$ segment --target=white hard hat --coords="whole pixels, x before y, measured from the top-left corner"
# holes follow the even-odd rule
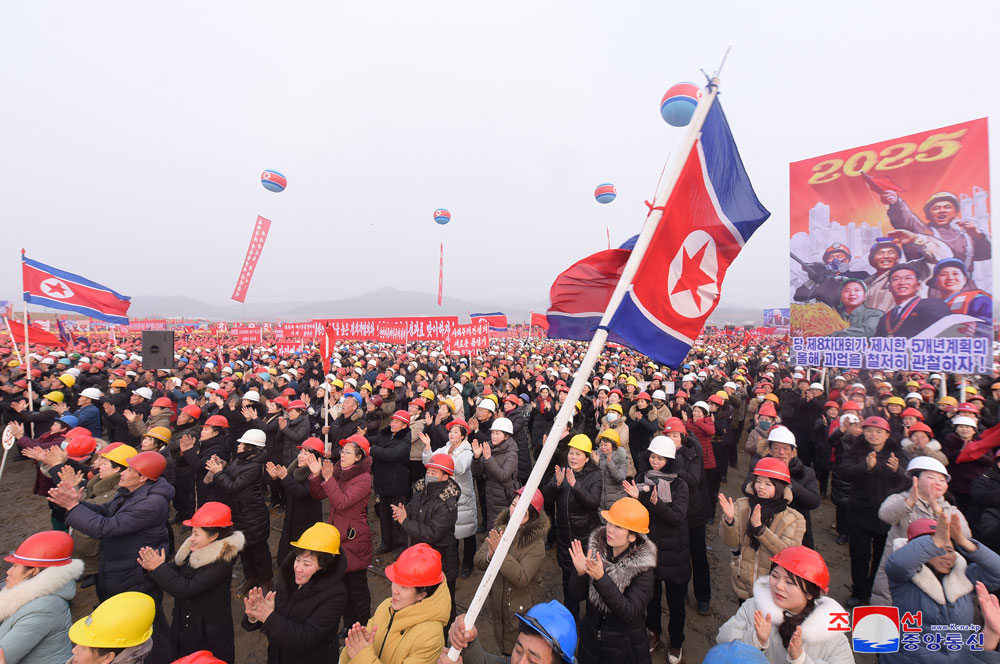
[[[484,398],[477,405],[478,408],[482,408],[494,413],[496,412],[496,405],[492,399]]]
[[[973,427],[977,427],[977,424],[975,420],[969,417],[965,416],[955,416],[951,421],[953,426],[965,425]]]
[[[915,399],[922,401],[922,397],[919,393],[915,392],[910,392],[905,395],[904,400]]]
[[[90,387],[85,389],[81,392],[81,396],[87,397],[93,400],[99,400],[104,396],[99,389],[92,387]]]
[[[491,431],[501,431],[509,435],[513,435],[513,426],[511,420],[507,418],[496,418],[491,427]],[[492,404],[492,400],[487,400],[491,402]]]
[[[778,425],[771,428],[768,435],[768,443],[777,442],[787,444],[797,448],[797,446],[794,434],[786,427],[781,425]]]
[[[219,389],[220,387],[219,383],[213,381],[213,382],[208,383],[206,386],[206,391],[213,391]]]
[[[236,441],[238,442],[252,445],[260,447],[264,447],[266,443],[266,436],[265,432],[259,429],[249,429]]]
[[[840,424],[842,425],[854,423],[860,423],[861,419],[856,415],[852,413],[846,413],[840,417]]]
[[[676,446],[672,439],[666,436],[661,435],[653,438],[648,447],[648,451],[663,457],[672,459],[676,458]]]
[[[666,395],[664,390],[655,390],[652,394],[652,399],[666,400]]]
[[[706,413],[710,412],[710,408],[708,404],[704,401],[698,401],[693,404],[693,407],[698,407],[703,409]]]
[[[80,370],[78,368],[74,367],[73,368],[67,369],[65,373],[71,375],[75,378],[79,378],[81,374]]]
[[[259,393],[251,390],[247,392],[243,395],[242,399],[259,403],[260,399]]]
[[[809,389],[818,390],[823,391],[824,389],[823,385],[819,383],[815,383],[810,384]]]
[[[133,391],[133,394],[140,396],[144,399],[148,400],[152,399],[153,394],[150,388],[146,387],[141,387]]]
[[[945,476],[947,481],[951,482],[951,477],[947,471],[946,467],[939,461],[929,456],[917,456],[910,461],[906,469],[906,476],[912,477],[921,470],[929,470],[937,472]]]
[[[734,390],[738,389],[738,385],[735,383],[731,381],[727,381],[723,386],[725,388],[729,388]]]

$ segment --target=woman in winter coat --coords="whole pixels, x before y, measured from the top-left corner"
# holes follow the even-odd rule
[[[957,515],[941,512],[936,521],[929,519],[918,520],[909,525],[906,544],[902,542],[888,558],[885,568],[892,595],[892,604],[898,608],[901,615],[907,612],[915,615],[920,612],[924,634],[931,634],[931,626],[973,624],[976,603],[975,584],[982,581],[990,592],[1000,587],[1000,555],[976,541],[968,538]],[[912,652],[903,652],[902,647],[899,653],[886,653],[881,655],[885,663],[951,661],[945,655],[945,649],[935,653],[922,648]]]
[[[378,499],[376,510],[380,522],[381,540],[379,547],[375,551],[376,555],[385,554],[397,548],[400,552],[405,546],[405,538],[399,526],[392,518],[391,506],[405,501],[408,492],[410,472],[409,461],[411,446],[411,434],[410,430],[411,414],[404,410],[398,410],[389,418],[388,433],[372,438],[370,450],[373,467],[373,486]]]
[[[308,460],[311,473],[309,480],[313,497],[319,499],[325,495],[329,502],[329,520],[341,534],[341,549],[347,563],[343,581],[347,591],[347,604],[343,614],[345,627],[356,622],[367,622],[371,612],[371,600],[367,582],[367,570],[372,560],[372,538],[367,516],[368,501],[372,488],[370,445],[367,439],[358,433],[340,441],[341,450],[339,462],[335,464],[328,460],[321,463],[314,457]]]
[[[829,629],[831,625],[837,625],[837,616],[845,616],[849,613],[837,602],[826,594],[829,588],[829,570],[820,554],[804,546],[787,547],[774,557],[769,573],[753,582],[753,595],[742,603],[736,614],[722,626],[717,637],[717,643],[737,641],[748,643],[762,651],[770,664],[786,664],[790,662],[805,664],[853,664],[855,660],[850,645],[844,633]]]
[[[708,496],[717,496],[722,479],[722,463],[716,456],[717,443],[713,445],[713,439],[716,435],[716,423],[708,403],[701,401],[697,401],[692,408],[692,418],[687,425],[689,430],[701,445],[703,453],[704,474]],[[715,503],[711,500],[709,510],[711,519],[715,519]]]
[[[629,451],[632,457],[632,463],[637,473],[648,470],[646,463],[648,459],[646,452],[650,441],[670,416],[669,409],[660,401],[660,407],[652,406],[652,400],[648,392],[641,392],[636,395],[634,404],[628,409],[627,424],[629,432]],[[663,393],[659,392],[657,396],[664,397]]]
[[[686,616],[686,602],[688,583],[691,576],[691,556],[688,545],[687,513],[689,508],[689,486],[673,471],[676,464],[676,446],[668,436],[656,436],[649,444],[649,471],[643,472],[635,483],[627,483],[623,486],[630,497],[638,499],[650,514],[650,528],[649,539],[656,543],[657,559],[652,598],[645,612],[650,654],[661,645],[662,625],[661,597],[665,588],[670,617],[668,627],[669,642],[667,655],[669,664],[677,664],[682,659]]]
[[[551,523],[543,508],[543,496],[537,489],[522,523],[500,569],[500,575],[491,588],[489,600],[495,639],[503,655],[508,656],[512,653],[522,624],[515,614],[522,614],[545,598],[541,583],[541,568],[545,558],[545,540]],[[508,527],[510,515],[522,497],[523,489],[519,489],[508,509],[499,514],[491,530],[476,555],[475,562],[477,569],[485,571],[496,550],[503,532]]]
[[[623,449],[626,453],[626,459],[628,466],[628,472],[627,477],[634,478],[636,474],[629,443],[629,429],[627,420],[623,415],[623,410],[621,405],[616,403],[611,403],[606,406],[604,418],[601,418],[598,429],[598,436],[609,430],[613,430],[618,434],[619,440],[619,448]]]
[[[602,478],[602,490],[600,504],[602,510],[609,509],[612,503],[625,496],[623,484],[628,476],[628,452],[620,447],[617,431],[613,429],[608,429],[597,436],[598,449],[591,454],[594,463],[598,465]]]
[[[454,534],[457,548],[459,540],[464,542],[464,548],[461,568],[470,570],[473,566],[477,543],[475,538],[478,516],[476,498],[476,490],[472,472],[473,451],[470,443],[467,439],[470,429],[465,420],[455,419],[446,424],[448,443],[432,451],[430,438],[425,434],[420,437],[424,444],[424,451],[422,455],[425,465],[436,454],[447,454],[454,459],[454,480],[461,489],[461,495],[458,500],[458,513]]]
[[[917,422],[909,427],[907,437],[902,439],[901,444],[904,462],[908,463],[911,459],[921,456],[932,457],[943,465],[948,465],[948,460],[942,451],[942,445],[933,438],[933,432],[931,428],[922,422]]]
[[[313,497],[309,482],[310,471],[309,464],[310,456],[321,462],[326,447],[321,439],[313,437],[300,444],[297,458],[288,467],[268,461],[264,467],[269,476],[280,484],[285,507],[283,524],[277,552],[276,561],[279,567],[291,549],[290,542],[296,540],[311,525],[322,520],[322,500]]]
[[[787,547],[800,545],[805,531],[805,518],[787,505],[792,500],[791,481],[787,464],[773,457],[766,457],[758,462],[753,470],[754,482],[746,487],[747,496],[734,501],[720,493],[718,497],[724,516],[720,526],[720,537],[733,553],[730,565],[733,590],[741,601],[751,597],[755,581],[766,573],[771,557]]]
[[[176,658],[201,650],[211,650],[216,657],[230,664],[235,663],[235,642],[231,605],[231,588],[233,565],[244,544],[243,533],[234,530],[230,507],[222,503],[210,502],[202,506],[184,525],[191,527],[191,534],[180,546],[172,563],[166,563],[164,552],[145,547],[139,550],[139,563],[148,573],[149,578],[174,599],[170,635]]]
[[[851,482],[844,478],[841,470],[853,443],[859,440],[862,432],[861,421],[857,415],[849,413],[840,416],[838,427],[829,435],[827,443],[830,449],[831,467],[832,472],[830,496],[835,508],[835,525],[838,536],[836,542],[841,545],[847,543],[850,530],[848,522],[848,507],[851,489]]]
[[[217,457],[210,459],[206,465],[210,472],[205,481],[215,484],[228,499],[226,503],[233,507],[233,516],[236,528],[243,533],[245,541],[241,556],[245,581],[241,592],[245,594],[253,587],[260,586],[271,589],[273,573],[268,540],[270,533],[270,519],[263,492],[263,464],[267,456],[265,446],[266,436],[262,430],[248,429],[238,440],[236,452],[231,462],[227,464]]]
[[[950,488],[956,500],[956,505],[964,512],[968,512],[971,505],[971,484],[974,479],[992,467],[992,452],[988,450],[982,452],[970,459],[964,459],[960,464],[958,460],[964,448],[971,442],[979,439],[976,420],[963,414],[952,418],[951,423],[955,430],[946,435],[943,440],[943,452],[948,460],[949,471],[953,478]]]
[[[284,462],[283,438],[279,434],[279,419],[283,413],[281,402],[269,399],[264,407],[266,411],[261,416],[259,407],[244,406],[241,411],[249,427],[263,430],[266,436],[265,448],[267,452],[266,468],[268,464],[288,466],[295,461]],[[271,475],[268,482],[270,494],[270,508],[285,504],[284,484],[282,478]],[[305,527],[320,519],[312,519]],[[279,556],[279,564],[283,557]]]
[[[884,554],[873,584],[872,604],[892,605],[892,599],[884,568],[892,546],[898,541],[905,540],[907,531],[912,522],[922,519],[936,519],[939,512],[954,514],[960,521],[966,538],[972,536],[965,518],[946,498],[950,476],[943,464],[930,457],[917,457],[908,464],[906,475],[913,480],[909,490],[890,495],[883,502],[878,513],[880,520],[889,525],[887,540],[888,551]]]
[[[347,601],[347,593],[342,580],[348,564],[340,549],[341,535],[334,526],[318,522],[308,529],[292,545],[294,549],[281,566],[277,590],[266,593],[255,587],[244,600],[245,610],[242,626],[249,631],[262,630],[268,640],[268,664],[328,664],[336,660],[339,654],[338,630]]]
[[[6,573],[6,583],[0,591],[0,648],[7,664],[65,664],[71,656],[72,646],[66,634],[71,625],[70,602],[76,593],[76,581],[83,572],[83,561],[72,558],[73,540],[69,534],[61,531],[43,531],[29,537],[3,560],[12,564]]]
[[[396,562],[388,566],[384,572],[392,584],[391,596],[383,601],[367,624],[356,623],[349,629],[339,664],[432,664],[437,662],[444,648],[444,633],[451,620],[449,613],[453,612],[438,552],[426,544],[417,544],[402,552]]]
[[[302,444],[311,434],[311,429],[308,415],[306,413],[307,407],[303,401],[297,399],[288,403],[285,415],[278,418],[279,438],[282,442],[281,446],[282,452],[282,461],[287,467],[297,455],[298,446]]]
[[[646,608],[652,597],[658,548],[649,538],[649,513],[636,498],[625,497],[600,514],[607,524],[590,533],[586,552],[578,539],[573,541],[571,551],[574,572],[587,582],[588,592],[586,613],[580,626],[577,657],[580,664],[598,664],[614,661],[647,663],[651,661],[645,618]]]
[[[489,443],[480,443],[477,439],[472,441],[473,458],[472,473],[475,478],[483,478],[486,502],[484,510],[487,523],[491,524],[495,523],[500,514],[507,508],[519,487],[517,478],[518,466],[518,448],[513,436],[513,424],[508,418],[496,418],[492,423],[490,433],[491,439]]]
[[[563,603],[575,617],[579,618],[579,603],[586,598],[586,583],[576,571],[570,552],[572,541],[586,539],[600,523],[598,517],[602,483],[600,470],[590,457],[593,451],[591,440],[584,434],[578,434],[569,439],[567,456],[567,467],[556,466],[553,478],[542,488],[545,499],[554,503],[555,523],[557,542],[557,561],[562,571],[563,580]]]
[[[1000,448],[995,453],[993,467],[975,479],[972,484],[971,491],[973,506],[969,520],[973,526],[972,531],[975,538],[993,550],[1000,550]]]
[[[21,449],[37,448],[43,450],[62,444],[68,431],[77,426],[77,419],[70,415],[64,415],[53,422],[48,432],[35,439],[26,436],[23,423],[13,421],[9,423],[10,430],[14,436],[17,446]],[[47,497],[48,491],[55,485],[52,479],[42,472],[40,460],[37,467],[33,491],[35,495]],[[64,520],[66,511],[52,502],[48,503],[52,528],[59,530],[67,530]]]

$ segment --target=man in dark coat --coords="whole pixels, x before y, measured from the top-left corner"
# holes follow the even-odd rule
[[[875,337],[914,337],[921,333],[929,326],[952,313],[950,309],[943,301],[919,297],[921,283],[917,268],[911,264],[905,263],[895,266],[889,273],[889,289],[894,301],[894,305],[879,322],[875,332]]]
[[[526,413],[527,405],[521,405],[521,398],[527,395],[508,395],[504,402],[504,417],[510,420],[513,428],[513,437],[516,443],[518,459],[517,472],[517,478],[520,486],[524,486],[530,474],[532,467],[530,452],[531,445],[530,440],[530,433]]]
[[[370,452],[373,462],[373,490],[379,498],[376,510],[380,523],[381,543],[374,553],[378,555],[385,554],[394,549],[402,550],[405,546],[405,538],[399,525],[392,518],[391,506],[405,502],[409,483],[409,454],[411,445],[410,424],[410,414],[406,411],[398,410],[390,418],[388,435],[376,436],[370,439]]]
[[[183,461],[193,472],[195,483],[196,508],[210,501],[226,502],[219,495],[213,484],[208,484],[204,482],[209,470],[206,464],[214,455],[223,460],[229,460],[231,447],[225,434],[228,424],[223,416],[213,415],[202,426],[199,440],[189,433],[180,437],[179,448]]]

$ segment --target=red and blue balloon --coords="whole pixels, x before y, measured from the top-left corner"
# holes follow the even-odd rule
[[[615,200],[617,193],[616,187],[610,183],[604,183],[597,186],[594,193],[597,202],[604,204],[608,204]]]
[[[661,100],[660,111],[662,118],[673,127],[682,127],[689,124],[702,93],[701,89],[695,83],[683,82],[674,85],[669,88]]]
[[[440,225],[444,225],[450,222],[451,218],[451,214],[449,210],[441,208],[434,211],[433,216],[436,223]]]
[[[287,185],[287,180],[285,176],[277,171],[268,169],[263,171],[261,178],[261,183],[264,188],[272,192],[277,193],[283,192]]]

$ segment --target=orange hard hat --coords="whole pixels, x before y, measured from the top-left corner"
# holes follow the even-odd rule
[[[147,451],[128,458],[126,461],[129,467],[150,480],[155,481],[161,476],[166,467],[166,460],[164,456],[158,452],[154,451]]]
[[[204,426],[210,426],[224,428],[229,428],[229,423],[227,419],[221,415],[212,415],[205,421]]]
[[[822,556],[812,549],[801,545],[787,547],[771,557],[771,561],[780,566],[792,574],[815,584],[824,592],[829,592],[829,570]]]
[[[633,532],[645,534],[649,532],[649,512],[636,498],[624,497],[612,504],[609,509],[601,512],[601,516],[608,522]]]

